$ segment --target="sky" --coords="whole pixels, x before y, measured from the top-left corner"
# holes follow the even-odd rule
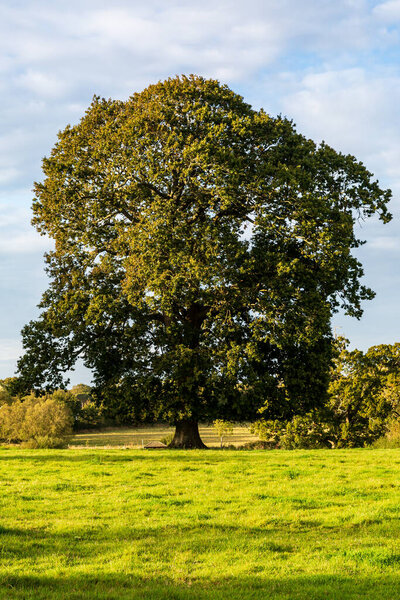
[[[54,145],[58,131],[79,121],[94,94],[122,100],[158,81],[177,74],[195,74],[216,78],[229,86],[257,109],[262,107],[272,115],[282,114],[294,120],[299,132],[319,142],[324,140],[337,150],[357,156],[383,185],[393,190],[393,221],[385,226],[376,221],[362,224],[359,235],[368,242],[356,253],[365,267],[364,282],[375,290],[377,298],[364,304],[364,315],[360,321],[337,314],[332,322],[336,332],[349,338],[351,345],[364,350],[374,344],[400,342],[400,269],[400,0],[248,0],[244,1],[186,0],[109,1],[0,0],[0,378],[13,375],[21,349],[20,329],[38,314],[37,304],[47,285],[42,253],[51,248],[51,241],[38,235],[30,224],[33,181],[41,181],[41,162]],[[90,382],[90,374],[79,365],[70,382]]]

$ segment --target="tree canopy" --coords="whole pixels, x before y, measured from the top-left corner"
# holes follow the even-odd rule
[[[373,292],[361,284],[362,266],[351,252],[361,244],[354,231],[356,221],[377,214],[384,223],[391,219],[386,206],[392,193],[382,190],[363,165],[353,157],[336,152],[324,143],[319,145],[297,133],[292,121],[254,110],[224,84],[196,76],[180,76],[152,85],[123,102],[96,97],[79,123],[61,131],[49,157],[43,160],[44,181],[35,184],[33,223],[39,232],[55,239],[55,249],[46,255],[46,269],[51,282],[40,303],[41,316],[22,330],[25,353],[18,365],[22,379],[28,387],[57,387],[79,356],[93,370],[95,382],[108,406],[121,407],[134,418],[160,417],[178,425],[173,445],[202,445],[196,432],[198,420],[252,418],[261,406],[269,418],[281,418],[306,411],[322,401],[327,386],[331,352],[331,314],[341,308],[354,317],[362,315],[361,300],[373,298]]]
[[[304,415],[298,415],[287,421],[260,419],[252,425],[252,431],[265,441],[269,447],[297,448],[338,447],[360,447],[372,444],[389,432],[398,436],[398,428],[400,413],[400,344],[383,344],[371,347],[365,353],[356,349],[351,351],[347,349],[348,340],[339,336],[335,341],[335,354],[332,366],[328,395],[324,405]]]
[[[348,351],[343,339],[339,343],[340,351],[336,358],[333,372],[329,388],[329,400],[327,404],[327,408],[337,431],[337,436],[343,446],[357,446],[369,444],[384,434],[391,419],[400,417],[400,344],[383,344],[371,347],[364,353],[359,350]]]

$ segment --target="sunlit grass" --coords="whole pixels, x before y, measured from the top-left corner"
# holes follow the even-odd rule
[[[97,430],[86,432],[76,434],[70,444],[73,447],[123,447],[140,448],[150,442],[155,440],[159,441],[169,435],[173,434],[174,428],[167,425],[160,425],[146,425],[134,427],[105,428],[101,430]],[[258,437],[251,434],[247,425],[236,425],[233,429],[233,434],[223,438],[223,445],[240,446],[248,442],[258,441]],[[220,447],[221,442],[212,426],[204,425],[200,425],[199,430],[202,439],[208,447]]]
[[[278,451],[168,451],[72,449],[60,451],[0,449],[1,516],[0,525],[0,599],[43,600],[214,599],[255,600],[269,598],[291,600],[363,599],[396,600],[400,595],[400,450]]]

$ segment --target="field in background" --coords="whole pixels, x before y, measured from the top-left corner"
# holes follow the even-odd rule
[[[178,451],[158,452],[107,449],[28,450],[3,447],[0,451],[0,600],[299,600],[394,600],[400,597],[400,450],[234,451]]]
[[[146,426],[135,427],[107,428],[100,430],[89,431],[76,434],[70,444],[73,447],[123,447],[140,448],[148,443],[152,441],[159,441],[174,432],[174,428],[166,425],[144,425]],[[248,442],[257,441],[258,438],[250,433],[247,425],[238,425],[234,427],[233,435],[224,437],[223,444],[228,445],[240,446]],[[208,447],[220,447],[220,440],[212,426],[202,425],[199,429],[202,440]]]

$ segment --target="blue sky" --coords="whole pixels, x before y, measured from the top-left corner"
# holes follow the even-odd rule
[[[58,130],[78,121],[94,94],[122,99],[156,81],[181,73],[195,73],[220,79],[257,108],[262,107],[273,115],[280,113],[293,119],[299,131],[319,142],[323,139],[338,150],[356,155],[395,196],[391,207],[395,220],[385,227],[376,222],[364,223],[360,235],[369,241],[358,253],[365,268],[365,282],[377,292],[376,299],[366,304],[361,322],[338,315],[333,319],[336,330],[349,338],[353,347],[366,348],[375,344],[400,341],[400,322],[397,315],[400,302],[400,109],[400,0],[377,1],[357,0],[267,0],[139,1],[70,0],[65,3],[50,1],[0,1],[0,378],[12,375],[21,350],[20,331],[25,323],[38,315],[36,306],[46,286],[42,254],[52,243],[35,232],[29,223],[33,180],[41,180],[41,159],[51,151]],[[80,366],[71,378],[73,383],[90,379]]]

